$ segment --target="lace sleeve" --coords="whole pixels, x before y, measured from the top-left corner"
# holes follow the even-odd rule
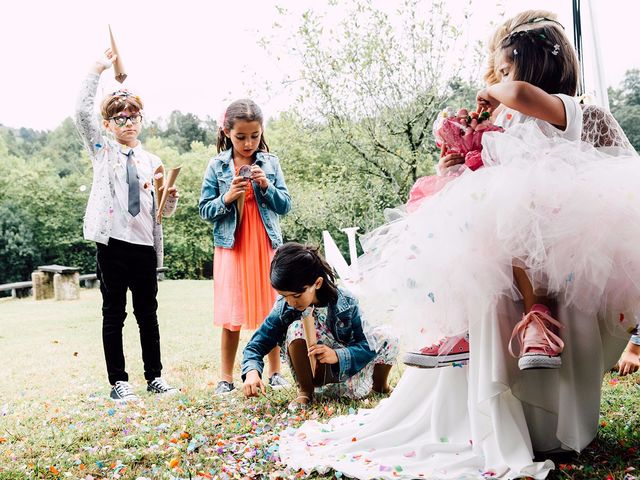
[[[635,151],[618,123],[611,113],[601,107],[594,105],[582,105],[583,113],[583,120],[582,141],[590,144],[597,148],[606,147],[616,147],[633,152]]]
[[[89,74],[84,80],[77,100],[76,109],[76,127],[81,136],[86,147],[92,159],[96,159],[96,153],[103,141],[99,124],[94,111],[94,102],[99,79],[99,75],[95,74]]]

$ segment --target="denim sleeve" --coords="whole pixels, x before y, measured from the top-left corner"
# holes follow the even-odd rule
[[[291,209],[291,198],[285,182],[283,173],[278,158],[274,155],[270,155],[270,160],[273,164],[275,172],[275,178],[273,183],[270,183],[265,191],[261,191],[262,196],[269,206],[269,208],[279,215],[286,215]]]
[[[335,349],[339,361],[338,380],[343,381],[354,375],[364,368],[376,356],[376,352],[370,349],[362,327],[362,322],[358,305],[356,303],[348,310],[342,313],[342,315],[348,315],[351,319],[351,323],[353,330],[353,334],[351,342],[343,348]]]
[[[244,381],[247,373],[252,370],[257,370],[261,377],[264,366],[264,357],[280,342],[285,338],[286,332],[286,327],[284,322],[279,315],[282,310],[282,304],[279,299],[274,305],[271,311],[262,324],[254,334],[243,351],[243,358],[241,368],[242,380]]]
[[[226,206],[223,200],[223,196],[219,189],[218,182],[214,167],[213,159],[209,164],[206,170],[201,190],[201,196],[199,202],[199,213],[202,219],[213,222],[233,211]]]

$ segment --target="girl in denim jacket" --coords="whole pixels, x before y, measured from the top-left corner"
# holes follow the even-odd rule
[[[271,312],[246,346],[242,363],[243,391],[247,397],[256,396],[265,391],[261,376],[263,368],[263,357],[279,343],[283,348],[283,357],[289,364],[298,387],[298,395],[289,407],[293,408],[312,402],[314,393],[355,398],[365,397],[372,390],[387,394],[390,390],[387,380],[392,364],[398,354],[398,340],[379,328],[366,333],[360,314],[358,303],[350,293],[336,286],[332,269],[313,247],[308,247],[292,242],[283,245],[277,250],[271,265],[270,279],[272,285],[280,295]],[[312,313],[315,325],[317,344],[307,347],[301,316],[305,310]],[[311,356],[316,360],[315,373],[312,373]]]
[[[222,327],[221,346],[221,379],[216,389],[216,395],[233,391],[233,370],[241,328],[255,329],[266,316],[277,297],[269,282],[268,272],[275,248],[283,243],[278,218],[291,209],[291,201],[277,156],[269,154],[263,131],[263,116],[261,110],[252,100],[237,100],[229,105],[220,124],[217,147],[219,154],[209,162],[203,182],[199,207],[200,217],[213,223],[214,257],[214,324]],[[271,372],[270,383],[273,387],[289,385],[280,374],[279,348],[275,348],[269,355]]]

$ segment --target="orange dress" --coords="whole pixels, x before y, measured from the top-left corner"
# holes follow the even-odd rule
[[[241,224],[236,227],[234,247],[231,249],[216,247],[214,251],[214,324],[235,332],[242,328],[255,329],[261,324],[271,310],[277,295],[271,286],[269,277],[270,263],[275,253],[262,221],[252,186],[252,182],[248,182]]]

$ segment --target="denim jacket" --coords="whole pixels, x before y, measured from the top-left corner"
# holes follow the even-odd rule
[[[376,352],[370,349],[364,333],[358,304],[356,299],[347,291],[338,289],[338,297],[336,302],[328,305],[326,320],[329,330],[336,340],[344,346],[335,350],[339,360],[337,364],[331,366],[332,372],[339,381],[344,381],[358,372],[374,359]],[[302,313],[288,305],[281,295],[276,301],[272,310],[260,327],[254,334],[243,351],[242,372],[243,380],[249,371],[256,369],[261,376],[264,366],[263,358],[278,344],[282,345],[285,340],[288,327],[295,321],[301,319]]]
[[[236,202],[228,206],[223,202],[223,197],[229,189],[235,174],[235,168],[232,156],[232,148],[220,153],[210,161],[206,170],[203,182],[199,204],[199,212],[202,219],[207,220],[213,223],[213,235],[214,245],[225,248],[233,248],[238,217]],[[256,184],[252,183],[260,215],[267,233],[274,249],[282,244],[282,235],[279,222],[279,215],[283,215],[289,212],[291,208],[291,200],[277,156],[264,152],[257,152],[255,164],[263,170],[268,181],[268,188],[264,191]]]

